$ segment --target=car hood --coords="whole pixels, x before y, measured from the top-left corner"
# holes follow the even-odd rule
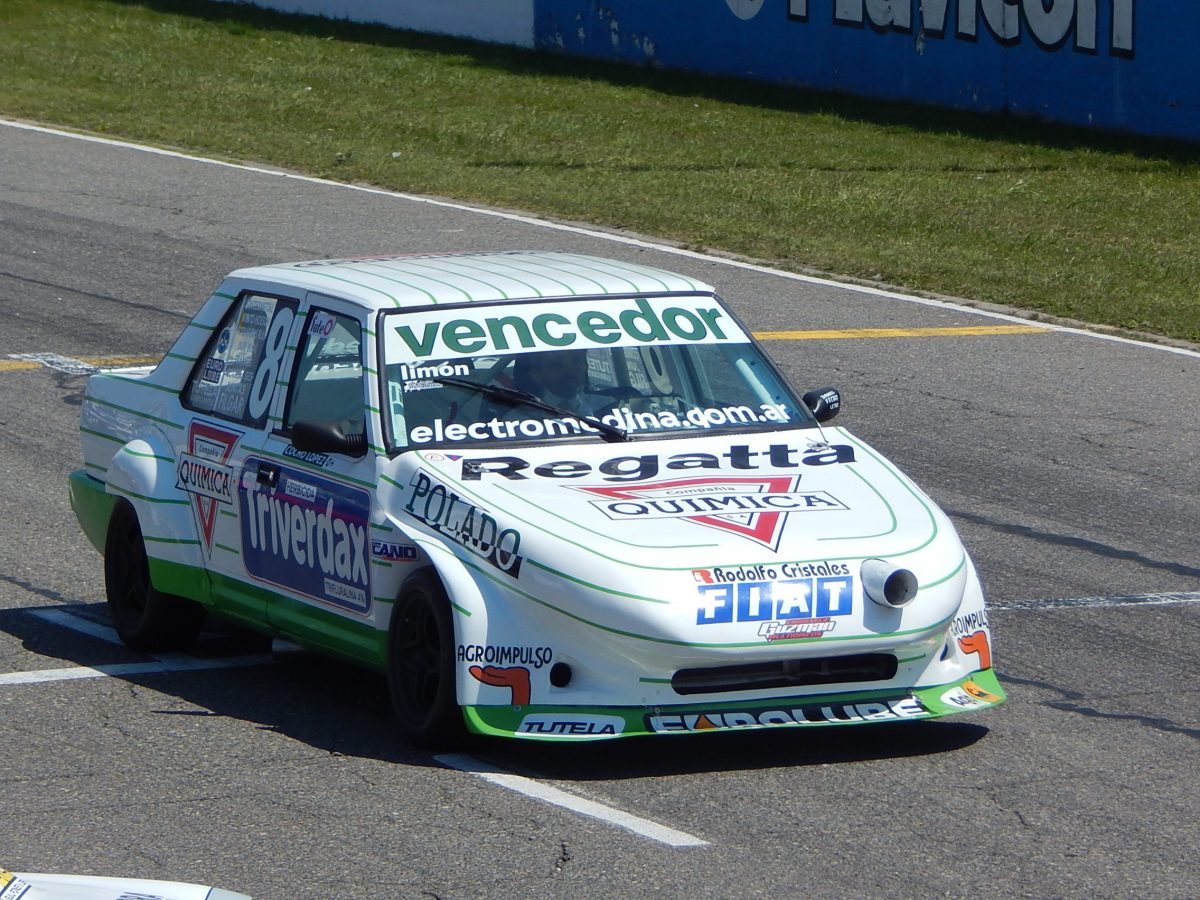
[[[509,574],[526,559],[571,576],[617,586],[638,583],[644,590],[651,581],[675,572],[693,580],[776,580],[784,563],[843,572],[854,561],[877,557],[915,572],[922,587],[965,567],[965,554],[951,524],[933,502],[875,450],[843,429],[829,428],[632,443],[559,444],[467,451],[412,451],[391,461],[391,496],[381,498],[398,525],[436,534],[444,543],[468,550]]]

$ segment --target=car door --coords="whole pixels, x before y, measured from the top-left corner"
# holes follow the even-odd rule
[[[369,410],[364,360],[366,328],[362,310],[335,298],[310,294],[303,305],[293,360],[270,426],[257,435],[238,487],[243,561],[248,577],[273,591],[268,616],[272,628],[308,645],[367,662],[378,652],[377,611],[372,597],[370,523],[375,484],[378,417]],[[293,425],[304,422],[335,426],[344,435],[363,435],[352,451],[316,453],[297,449],[292,440]]]
[[[248,581],[243,560],[242,516],[239,507],[239,491],[248,457],[261,443],[270,422],[281,374],[288,360],[301,297],[280,292],[248,289],[240,292],[220,322],[195,365],[181,398],[187,424],[175,448],[179,485],[188,495],[208,573],[211,602],[216,612],[260,628],[266,626],[270,593]]]

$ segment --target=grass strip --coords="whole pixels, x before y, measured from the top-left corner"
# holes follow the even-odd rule
[[[786,269],[820,271],[1200,342],[1200,150],[1193,146],[685,74],[573,60],[560,56],[196,0],[5,0],[0,5],[0,114],[235,159],[258,161],[326,177],[519,209],[640,232],[692,246],[743,254]],[[364,246],[364,253],[405,248]]]

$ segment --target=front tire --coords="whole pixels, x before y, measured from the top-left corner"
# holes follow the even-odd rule
[[[204,619],[204,609],[193,600],[159,592],[151,583],[144,539],[136,513],[130,504],[120,503],[110,521],[105,545],[104,564],[107,601],[116,632],[126,646],[140,651],[181,649],[190,645],[199,633]]]
[[[440,580],[431,572],[416,574],[406,582],[394,609],[389,644],[388,682],[393,708],[402,730],[416,746],[448,748],[463,742],[466,734],[462,713],[457,702],[454,649],[455,641],[449,602]]]

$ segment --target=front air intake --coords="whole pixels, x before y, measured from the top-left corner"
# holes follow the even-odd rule
[[[868,598],[884,608],[898,609],[907,605],[916,597],[919,587],[916,577],[910,570],[897,567],[881,559],[864,559],[860,571],[864,592]]]
[[[804,686],[884,681],[892,679],[896,673],[899,663],[894,655],[877,653],[809,659],[799,659],[709,668],[681,669],[674,674],[670,683],[677,694],[682,695],[742,691]]]

